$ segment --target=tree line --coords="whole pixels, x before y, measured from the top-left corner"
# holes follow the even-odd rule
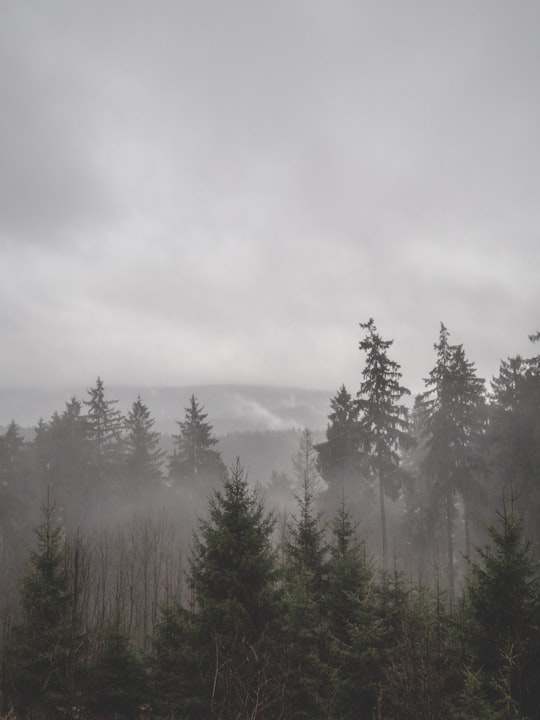
[[[407,403],[399,364],[389,356],[392,341],[382,339],[372,319],[362,324],[365,364],[355,398],[342,385],[332,400],[325,442],[314,445],[310,431],[303,431],[294,461],[294,478],[274,474],[266,489],[267,504],[284,489],[296,496],[292,517],[267,514],[262,496],[249,486],[241,465],[225,469],[203,407],[192,397],[179,424],[173,453],[165,458],[150,412],[139,397],[123,419],[99,379],[83,403],[74,398],[48,422],[39,421],[33,441],[24,441],[14,421],[0,438],[0,521],[3,588],[11,588],[12,604],[5,602],[2,651],[2,700],[4,711],[21,717],[314,718],[540,718],[540,696],[536,667],[540,645],[537,554],[539,485],[540,358],[514,358],[503,361],[489,393],[460,345],[453,345],[443,324],[435,348],[435,364],[413,405]],[[97,522],[103,507],[127,500],[141,499],[148,512],[118,530],[78,531]],[[34,487],[50,488],[30,554],[22,544],[24,508],[36,502]],[[358,534],[364,514],[377,510],[379,548],[368,547]],[[393,534],[406,549],[398,555],[388,540],[388,509],[392,512]],[[191,531],[193,510],[200,514],[193,540],[182,531],[183,520]],[[159,514],[160,503],[172,512]]]
[[[249,485],[239,463],[225,477],[222,488],[213,492],[206,516],[199,521],[185,573],[185,587],[163,597],[144,643],[136,645],[125,608],[115,602],[101,618],[91,612],[96,573],[84,542],[64,536],[51,504],[44,504],[34,547],[20,585],[18,613],[4,621],[2,657],[2,700],[7,717],[40,718],[335,718],[504,720],[540,717],[540,592],[537,560],[510,499],[504,502],[496,523],[489,527],[490,541],[472,564],[460,602],[450,606],[443,590],[405,582],[398,570],[376,571],[347,511],[343,503],[325,530],[307,476],[286,536],[278,548],[273,541],[275,520]]]

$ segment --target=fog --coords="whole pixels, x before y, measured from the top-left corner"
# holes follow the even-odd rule
[[[540,184],[539,3],[469,2],[277,0],[270,2],[4,0],[0,8],[0,608],[0,716],[8,718],[248,717],[259,720],[302,717],[453,718],[538,717],[540,487],[538,480],[540,384],[539,328]]]

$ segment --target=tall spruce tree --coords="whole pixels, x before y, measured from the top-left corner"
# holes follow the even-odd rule
[[[479,511],[483,506],[484,496],[483,478],[485,467],[485,463],[483,447],[486,416],[485,407],[485,390],[484,379],[477,377],[475,364],[467,359],[462,344],[455,347],[450,369],[454,389],[453,410],[453,418],[455,430],[454,441],[454,449],[456,453],[455,476],[456,489],[462,500],[463,506],[466,556],[470,557],[471,551],[470,528],[473,519],[480,520]]]
[[[364,455],[367,470],[377,483],[378,488],[381,527],[383,564],[386,568],[388,558],[385,501],[385,494],[397,499],[401,479],[399,471],[400,458],[399,450],[409,448],[413,441],[408,431],[408,412],[406,406],[400,402],[404,396],[410,394],[409,390],[400,384],[401,374],[399,364],[388,357],[388,349],[393,345],[393,340],[383,340],[376,328],[372,317],[365,323],[360,323],[360,327],[367,332],[359,344],[360,350],[366,353],[365,365],[362,373],[362,382],[357,397],[357,404],[359,412],[359,429],[361,448]]]
[[[497,491],[511,488],[516,497],[516,502],[523,514],[527,530],[538,544],[540,541],[540,356],[529,358],[517,356],[501,362],[499,375],[492,380],[487,438],[490,457],[490,469]],[[533,334],[530,339],[535,342],[538,336]]]
[[[466,359],[462,345],[450,345],[448,329],[441,323],[439,342],[434,345],[437,355],[436,364],[425,381],[427,389],[420,397],[417,404],[426,445],[422,468],[432,487],[433,514],[444,519],[446,530],[446,549],[450,598],[454,593],[455,581],[454,558],[454,531],[457,512],[456,501],[461,496],[464,510],[466,549],[469,555],[469,518],[471,505],[480,498],[481,487],[479,479],[482,471],[481,447],[484,416],[484,381],[476,376],[474,364]]]

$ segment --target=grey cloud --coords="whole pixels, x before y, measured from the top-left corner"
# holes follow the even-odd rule
[[[540,106],[536,75],[540,55],[536,35],[540,13],[537,3],[412,3],[339,2],[214,3],[72,2],[46,0],[28,3],[6,2],[0,30],[0,76],[5,110],[0,116],[0,248],[4,260],[0,275],[4,302],[14,309],[0,321],[9,330],[12,349],[2,368],[5,383],[36,372],[44,378],[101,372],[112,381],[157,376],[169,383],[231,380],[304,382],[325,388],[358,377],[358,322],[374,315],[383,333],[396,337],[396,354],[413,382],[428,369],[439,320],[444,320],[485,367],[516,348],[535,327],[539,175],[540,149],[536,140]],[[33,345],[45,347],[44,356],[28,352]],[[53,360],[56,349],[66,360]]]
[[[92,131],[89,125],[89,111],[92,101],[82,90],[90,82],[88,77],[77,72],[76,59],[62,55],[62,37],[48,35],[38,23],[34,22],[27,6],[19,11],[11,9],[18,35],[7,21],[0,24],[0,38],[3,60],[0,64],[0,85],[3,89],[2,110],[0,117],[0,239],[16,242],[47,242],[65,239],[65,233],[83,223],[88,225],[100,218],[111,219],[114,202],[107,194],[105,180],[93,156]]]

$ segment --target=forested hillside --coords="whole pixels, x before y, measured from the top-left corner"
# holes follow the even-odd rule
[[[99,377],[84,399],[71,398],[49,420],[39,419],[32,437],[24,438],[15,418],[0,436],[0,568],[2,627],[2,713],[11,718],[269,718],[511,719],[540,718],[540,582],[538,550],[540,539],[540,355],[503,359],[498,375],[487,386],[463,348],[442,324],[421,394],[409,400],[393,341],[382,338],[372,319],[362,324],[357,388],[340,387],[328,401],[328,426],[322,438],[305,429],[275,441],[287,451],[286,465],[260,460],[267,476],[250,478],[244,468],[257,460],[242,457],[242,444],[263,456],[267,451],[263,436],[228,435],[226,459],[205,406],[195,395],[186,398],[172,437],[164,440],[144,399],[137,397],[124,415]]]

